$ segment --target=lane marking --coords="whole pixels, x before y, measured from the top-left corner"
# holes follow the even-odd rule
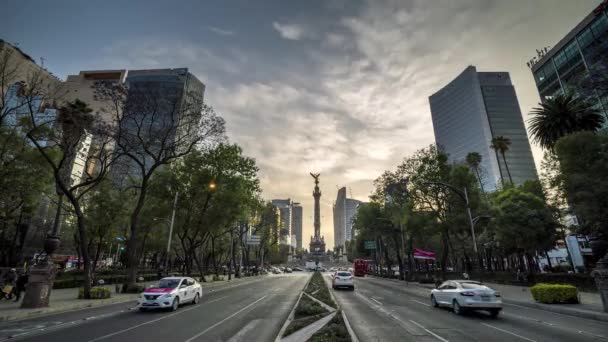
[[[427,303],[426,303],[413,299],[410,300],[419,304],[424,305],[428,307],[431,307],[431,305]]]
[[[251,303],[225,318],[209,327],[201,332],[185,341],[186,342],[190,342],[203,335],[207,332],[218,326],[222,324],[226,321],[234,317],[240,313],[244,311],[253,306],[267,297],[267,295],[264,296]]]
[[[483,325],[497,330],[502,332],[519,338],[527,341],[534,342],[538,342],[534,340],[520,335],[510,331],[503,329],[497,327],[489,324],[484,323],[480,323]]]
[[[408,320],[419,327],[431,335],[443,342],[448,342],[450,341],[436,334],[423,326],[415,321],[411,320]]]
[[[372,297],[373,298],[369,298],[378,304],[381,305],[383,305],[381,302]]]
[[[608,338],[606,336],[594,334],[583,331],[578,331],[579,334],[590,336],[596,338],[602,339],[604,340],[608,340]]]
[[[227,341],[228,342],[236,342],[245,341],[248,339],[244,336],[247,334],[256,327],[257,324],[261,322],[261,319],[256,319],[251,321],[244,327]]]

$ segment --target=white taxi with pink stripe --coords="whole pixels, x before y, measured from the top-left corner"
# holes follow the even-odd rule
[[[197,281],[189,277],[168,277],[160,280],[158,285],[145,289],[139,298],[137,307],[142,311],[150,309],[169,309],[173,311],[177,310],[180,304],[188,303],[197,304],[202,296],[202,287]]]

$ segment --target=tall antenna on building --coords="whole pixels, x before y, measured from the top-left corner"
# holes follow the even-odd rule
[[[349,193],[351,200],[353,198],[352,194],[352,190],[350,186],[348,189],[349,189]]]

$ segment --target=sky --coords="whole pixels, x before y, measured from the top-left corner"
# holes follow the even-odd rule
[[[0,38],[15,44],[37,60],[43,57],[45,67],[63,79],[82,70],[165,68],[188,67],[206,86],[205,101],[226,119],[228,138],[243,147],[245,154],[257,159],[264,199],[290,198],[304,206],[304,247],[313,233],[313,181],[308,172],[320,172],[322,232],[328,245],[333,246],[332,205],[339,187],[346,186],[353,198],[366,201],[372,190],[372,183],[384,170],[393,169],[409,154],[434,142],[428,97],[453,79],[469,65],[475,65],[479,71],[509,71],[525,118],[540,99],[526,62],[535,55],[535,49],[554,45],[602,1],[598,0],[436,0],[366,1],[329,0],[287,1],[207,0],[152,1],[4,0],[0,14]],[[538,169],[542,157],[540,148],[532,146]]]

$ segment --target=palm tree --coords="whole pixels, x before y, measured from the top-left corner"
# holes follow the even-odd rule
[[[544,149],[552,150],[557,141],[562,137],[580,131],[590,131],[594,132],[600,129],[605,120],[604,116],[588,102],[584,98],[578,97],[571,93],[564,95],[558,95],[552,98],[548,99],[543,103],[539,103],[539,107],[533,108],[530,114],[534,116],[528,121],[530,125],[529,130],[534,142],[538,143]]]
[[[505,166],[511,185],[513,185],[513,183],[509,168],[506,159],[505,154],[509,149],[511,144],[511,140],[509,138],[502,136],[497,136],[492,139],[491,144],[491,148],[495,150],[496,152],[500,153],[503,159]]]
[[[473,169],[475,172],[477,176],[482,192],[486,192],[484,190],[482,181],[480,175],[480,169],[479,171],[481,160],[482,162],[482,157],[479,153],[475,152],[469,152],[466,157],[465,160],[469,167]]]

